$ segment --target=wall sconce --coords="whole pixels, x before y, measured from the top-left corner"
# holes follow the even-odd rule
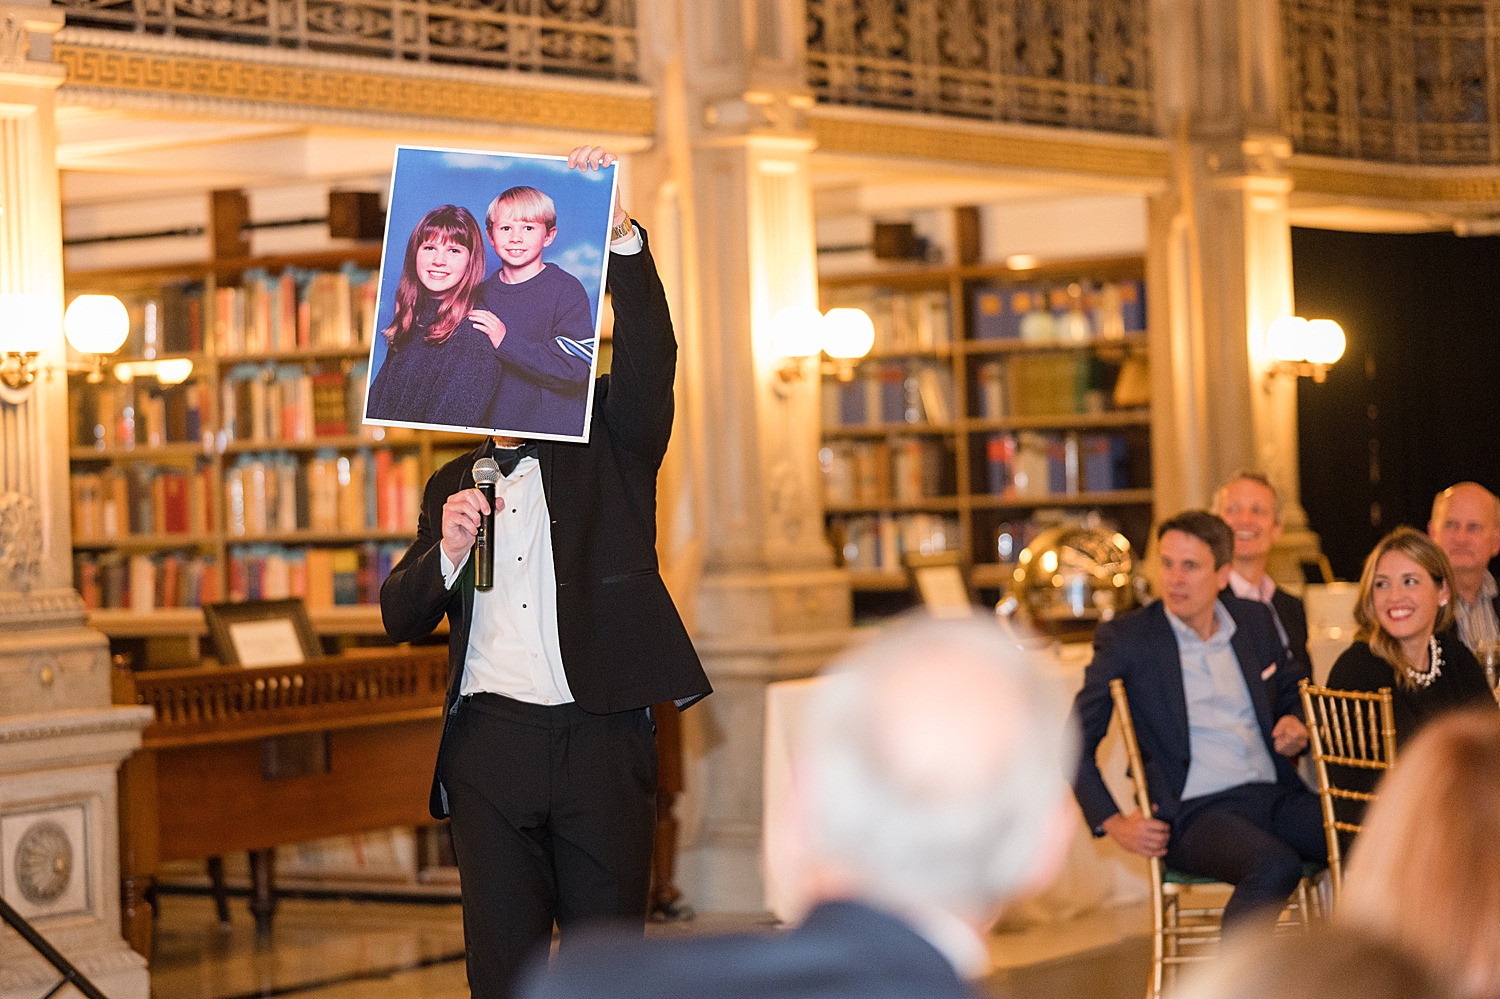
[[[776,371],[783,382],[804,378],[803,361],[824,353],[830,360],[818,366],[821,372],[836,374],[841,381],[852,381],[856,363],[869,353],[874,343],[874,324],[863,310],[852,308],[834,308],[824,315],[811,306],[791,306],[777,313],[772,324],[772,345],[782,360]]]
[[[37,373],[37,357],[46,344],[47,307],[45,297],[31,293],[12,293],[0,296],[0,382],[12,389],[19,389],[34,383]]]
[[[1266,332],[1266,346],[1273,362],[1266,372],[1267,383],[1278,374],[1290,377],[1309,376],[1317,383],[1324,382],[1328,368],[1342,357],[1347,343],[1345,334],[1337,322],[1327,319],[1308,320],[1298,316],[1284,316],[1272,321]]]
[[[128,312],[122,302],[113,295],[78,295],[68,306],[64,315],[64,333],[69,344],[78,352],[93,357],[88,380],[93,385],[103,381],[106,358],[120,349],[129,335],[130,323]]]

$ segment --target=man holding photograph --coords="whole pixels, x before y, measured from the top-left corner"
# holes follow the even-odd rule
[[[549,942],[554,919],[567,940],[581,923],[604,919],[644,927],[655,817],[656,754],[650,705],[670,700],[686,707],[712,690],[658,571],[655,549],[655,486],[671,430],[676,349],[667,303],[642,230],[616,205],[608,277],[615,310],[613,372],[596,380],[589,444],[487,438],[477,449],[434,473],[426,488],[416,541],[385,581],[380,599],[386,630],[395,642],[423,638],[449,617],[449,693],[430,806],[435,818],[449,817],[462,882],[468,980],[474,997],[503,999],[527,954]],[[494,588],[476,591],[473,546],[482,520],[490,520]],[[473,465],[486,457],[500,466],[493,507],[474,485]],[[607,168],[616,158],[597,146],[573,149],[568,165],[583,170]]]

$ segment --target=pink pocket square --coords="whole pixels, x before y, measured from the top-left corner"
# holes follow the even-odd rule
[[[1277,664],[1273,663],[1263,670],[1261,674],[1261,680],[1269,680],[1277,671]]]

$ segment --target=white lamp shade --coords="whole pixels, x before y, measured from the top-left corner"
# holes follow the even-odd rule
[[[804,358],[818,354],[822,348],[823,340],[824,316],[813,306],[790,306],[779,311],[773,319],[771,333],[773,347],[779,357]]]
[[[1314,364],[1331,365],[1341,358],[1346,348],[1346,336],[1337,322],[1327,319],[1315,319],[1307,322],[1305,337],[1305,353],[1307,361]]]
[[[1307,360],[1307,319],[1295,316],[1282,316],[1272,322],[1266,332],[1266,349],[1273,361],[1293,363]]]
[[[863,310],[855,308],[834,308],[824,316],[823,349],[831,358],[853,360],[865,357],[873,347],[875,334],[873,322]]]
[[[120,299],[110,295],[79,295],[69,305],[64,316],[64,333],[69,343],[78,351],[85,354],[107,355],[118,351],[129,335],[130,323],[128,312]]]
[[[11,293],[0,296],[0,352],[40,352],[46,347],[48,311],[46,299],[42,295],[31,293]]]

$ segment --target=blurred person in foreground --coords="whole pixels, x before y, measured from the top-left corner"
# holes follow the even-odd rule
[[[1173,999],[1458,999],[1445,983],[1415,957],[1377,937],[1359,932],[1319,928],[1311,934],[1244,938],[1228,946],[1219,956],[1186,978],[1182,987],[1173,992]]]
[[[1074,788],[1087,824],[1096,836],[1108,835],[1130,853],[1164,859],[1174,869],[1236,885],[1224,909],[1224,927],[1259,926],[1270,928],[1301,879],[1304,861],[1327,862],[1319,799],[1303,783],[1290,762],[1307,744],[1297,683],[1304,676],[1276,633],[1268,607],[1226,593],[1233,552],[1233,533],[1222,519],[1204,510],[1187,510],[1161,523],[1157,530],[1161,599],[1141,610],[1101,625],[1095,633],[1094,656],[1073,706],[1083,739]],[[1114,713],[1109,681],[1123,679],[1152,797],[1152,812],[1121,813],[1097,766],[1095,754]]]
[[[732,997],[928,997],[972,997],[964,979],[982,976],[990,968],[985,932],[1007,904],[1049,884],[1064,859],[1075,818],[1065,798],[1074,744],[1060,693],[991,622],[918,620],[901,624],[839,658],[811,697],[791,747],[787,800],[765,835],[767,873],[792,894],[794,907],[806,917],[790,932],[642,941],[612,934],[569,945],[521,993],[534,999],[573,997],[728,999]]]
[[[1474,482],[1461,482],[1437,494],[1434,499],[1428,533],[1447,555],[1453,571],[1455,606],[1459,637],[1477,655],[1483,647],[1500,645],[1500,589],[1487,566],[1500,551],[1500,499],[1484,487]]]
[[[1258,472],[1240,471],[1219,488],[1213,497],[1212,511],[1226,522],[1233,532],[1233,554],[1228,589],[1236,597],[1261,602],[1269,609],[1280,640],[1303,674],[1311,676],[1311,663],[1308,651],[1308,624],[1302,600],[1276,585],[1267,572],[1271,550],[1283,533],[1283,505],[1279,494],[1266,475]]]
[[[1495,707],[1482,667],[1458,637],[1452,598],[1455,586],[1453,571],[1443,551],[1430,537],[1403,525],[1385,536],[1368,555],[1361,577],[1355,611],[1356,641],[1338,657],[1329,674],[1326,685],[1334,689],[1373,692],[1383,687],[1391,687],[1398,747],[1413,737],[1420,728],[1436,715],[1460,707],[1485,704]]]
[[[1411,743],[1382,784],[1351,858],[1337,914],[1342,923],[1377,935],[1409,950],[1452,981],[1461,999],[1500,999],[1500,852],[1494,843],[1500,826],[1500,713],[1491,709],[1455,712],[1431,723]]]

